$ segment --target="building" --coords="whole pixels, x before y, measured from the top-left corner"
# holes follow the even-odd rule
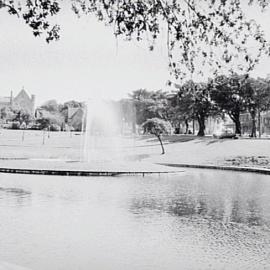
[[[35,95],[31,95],[31,98],[24,89],[24,88],[16,95],[18,96],[13,97],[13,93],[11,90],[10,96],[6,97],[0,97],[0,111],[2,108],[17,109],[22,110],[28,113],[33,116],[35,111]]]
[[[72,108],[74,107],[68,107],[67,118],[67,122],[68,126],[72,127],[75,131],[81,131],[83,128],[85,124],[86,123],[83,123],[85,119],[85,109],[81,107]]]
[[[4,108],[5,107],[10,107],[12,104],[12,93],[11,91],[11,96],[7,97],[0,97],[0,109]]]
[[[256,123],[257,135],[261,134],[263,136],[269,136],[270,134],[270,111],[265,111],[267,112],[261,112],[260,117],[260,121],[258,120],[258,116],[256,116]],[[247,136],[251,135],[252,127],[252,119],[250,113],[246,112],[241,114],[240,115],[240,121],[241,125],[242,135]],[[235,131],[235,125],[233,121],[228,117],[227,116],[227,120],[224,126]],[[260,128],[260,132],[259,133],[259,128]]]
[[[256,120],[256,127],[258,134],[259,132],[259,127],[260,125],[260,134],[265,135],[270,135],[270,111],[265,111],[267,112],[262,112],[260,116],[260,123],[259,125],[258,117],[257,115]],[[247,135],[251,133],[252,127],[252,119],[249,113],[244,113],[240,115],[240,120],[242,128],[242,133]]]

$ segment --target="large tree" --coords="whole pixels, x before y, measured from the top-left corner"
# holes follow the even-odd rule
[[[210,98],[209,85],[205,83],[196,83],[193,81],[188,81],[181,86],[177,86],[178,90],[177,96],[178,100],[178,105],[189,118],[197,119],[199,126],[199,130],[197,136],[205,136],[205,122],[208,117],[216,114],[215,106],[213,104]]]
[[[256,130],[257,132],[256,124],[258,118],[258,124],[259,136],[260,134],[260,114],[262,111],[266,111],[270,106],[270,84],[268,80],[260,78],[255,79],[251,78],[247,78],[245,85],[245,101],[247,110],[250,114],[252,120],[251,137],[256,137]]]
[[[233,63],[236,58],[239,69],[251,70],[263,54],[269,55],[269,44],[265,37],[264,33],[257,22],[246,17],[244,11],[247,5],[257,5],[262,9],[266,9],[270,0],[176,0],[71,0],[67,1],[55,0],[0,0],[0,9],[6,9],[10,14],[14,14],[23,19],[32,29],[35,37],[45,32],[47,42],[59,38],[59,26],[50,22],[50,17],[55,15],[60,11],[61,3],[70,3],[73,10],[76,14],[94,14],[99,20],[111,25],[115,36],[122,36],[128,39],[149,40],[149,48],[153,50],[157,39],[165,33],[166,37],[165,41],[168,51],[169,67],[176,77],[183,77],[188,72],[194,73],[198,63],[208,64],[216,70],[225,64]],[[198,71],[203,70],[199,66]]]
[[[139,89],[134,91],[129,95],[133,103],[135,108],[135,112],[136,122],[139,126],[140,125],[150,118],[154,118],[155,117],[155,113],[153,112],[152,107],[154,103],[152,96],[155,93],[152,91],[148,91],[145,89]]]
[[[173,85],[179,90],[177,92],[172,95],[170,99],[170,103],[171,121],[176,128],[176,133],[180,132],[180,128],[182,123],[186,124],[185,125],[185,134],[189,134],[189,122],[194,119],[193,116],[192,104],[192,100],[191,96],[187,94],[183,95],[182,91],[180,86],[176,84],[177,85]]]
[[[239,75],[234,73],[229,76],[223,76],[225,75],[218,76],[209,84],[211,88],[211,98],[219,108],[221,112],[227,113],[232,120],[235,124],[235,130],[236,134],[241,134],[241,129],[240,114],[246,111],[247,107],[246,106],[246,89],[247,75]]]

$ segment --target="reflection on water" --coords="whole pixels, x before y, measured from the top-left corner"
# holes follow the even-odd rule
[[[18,206],[26,204],[30,201],[31,194],[32,193],[28,191],[20,188],[12,187],[8,188],[0,187],[0,206],[2,203],[7,204],[5,203],[10,203],[13,205]]]
[[[86,178],[8,175],[2,174],[0,180],[0,260],[6,261],[34,269],[87,269],[119,269],[150,270],[199,269],[270,269],[270,180],[268,176],[214,171],[188,170],[184,173],[164,176],[102,178]]]

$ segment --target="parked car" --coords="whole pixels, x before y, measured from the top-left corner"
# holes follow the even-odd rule
[[[231,139],[235,139],[239,138],[237,136],[232,130],[228,129],[224,129],[220,131],[213,134],[214,139],[215,138],[222,139],[230,138]]]

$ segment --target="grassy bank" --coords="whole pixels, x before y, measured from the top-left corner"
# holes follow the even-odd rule
[[[193,136],[182,136],[180,135],[168,136],[164,138],[166,155],[160,155],[160,147],[159,143],[154,137],[148,136],[132,136],[121,138],[113,138],[98,136],[92,139],[87,146],[87,151],[83,150],[84,140],[84,136],[79,133],[53,132],[49,133],[40,131],[0,130],[0,165],[9,160],[25,160],[29,159],[42,160],[47,159],[54,160],[78,161],[84,159],[86,155],[88,159],[98,161],[114,161],[118,160],[125,161],[146,161],[152,163],[170,163],[193,164],[225,165],[255,167],[270,168],[270,140],[262,139],[241,139],[235,140],[227,139],[221,140],[208,137],[200,138]]]

